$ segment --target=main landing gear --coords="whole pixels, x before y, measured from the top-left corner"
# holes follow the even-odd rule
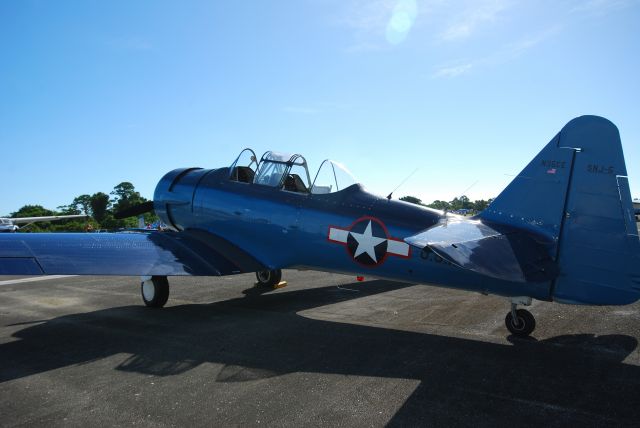
[[[280,269],[274,270],[268,270],[260,271],[256,272],[257,281],[256,285],[260,287],[271,288],[277,288],[281,283],[282,273]]]
[[[141,290],[142,298],[146,306],[156,308],[162,308],[166,303],[169,296],[169,283],[166,276],[143,276],[141,279]]]
[[[534,331],[536,323],[533,315],[528,310],[522,309],[517,309],[518,304],[528,306],[531,304],[531,297],[515,297],[511,299],[511,311],[506,315],[505,322],[507,328],[514,336],[523,337],[527,337]]]
[[[160,308],[164,306],[167,302],[169,297],[169,284],[167,276],[141,276],[141,293],[143,301],[147,307]],[[280,269],[268,270],[256,272],[257,286],[272,289],[282,288],[287,285],[286,281],[281,281],[282,277],[282,273]]]

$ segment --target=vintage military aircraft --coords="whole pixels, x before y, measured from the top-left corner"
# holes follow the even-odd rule
[[[535,329],[534,315],[516,305],[530,305],[532,298],[571,304],[617,305],[632,303],[640,297],[640,243],[634,217],[622,148],[617,128],[605,118],[584,115],[569,122],[480,215],[468,218],[374,195],[358,184],[351,184],[339,164],[325,160],[312,182],[304,157],[268,152],[258,161],[254,152],[246,148],[230,166],[217,169],[185,168],[169,172],[158,182],[153,202],[131,208],[119,216],[135,215],[153,209],[173,231],[165,232],[96,234],[18,234],[0,237],[0,274],[61,274],[142,275],[141,293],[146,306],[162,307],[169,297],[168,275],[225,275],[256,271],[259,282],[270,286],[278,282],[283,268],[313,269],[372,276],[501,295],[511,299],[511,308],[505,320],[509,332],[525,337]]]
[[[0,232],[15,232],[20,229],[19,224],[24,225],[21,227],[25,227],[34,223],[39,222],[55,221],[60,220],[85,218],[89,216],[85,215],[57,215],[55,216],[47,216],[29,217],[7,218],[0,218]]]

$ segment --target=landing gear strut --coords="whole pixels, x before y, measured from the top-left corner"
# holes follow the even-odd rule
[[[156,308],[162,308],[166,303],[169,296],[169,283],[166,276],[146,276],[141,278],[141,290],[142,298],[146,306]]]
[[[257,285],[261,287],[273,288],[279,284],[282,277],[282,273],[280,269],[274,270],[268,270],[260,271],[256,272]]]
[[[511,299],[511,311],[506,315],[505,322],[507,329],[514,335],[520,337],[528,337],[534,330],[536,325],[534,316],[527,310],[523,309],[517,309],[518,304],[529,306],[531,303],[531,297],[516,297]]]

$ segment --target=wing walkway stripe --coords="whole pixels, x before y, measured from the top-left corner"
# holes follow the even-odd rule
[[[0,285],[9,285],[13,284],[33,282],[40,281],[64,278],[77,276],[79,275],[42,275],[44,276],[31,277],[19,279],[0,281]]]

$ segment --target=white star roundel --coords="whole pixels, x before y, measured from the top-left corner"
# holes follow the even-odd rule
[[[386,259],[387,255],[393,255],[401,257],[409,257],[410,253],[410,246],[402,240],[392,238],[388,236],[387,229],[381,221],[372,217],[363,217],[355,221],[349,228],[329,227],[329,233],[328,240],[345,245],[353,260],[362,265],[374,267],[381,264]]]

